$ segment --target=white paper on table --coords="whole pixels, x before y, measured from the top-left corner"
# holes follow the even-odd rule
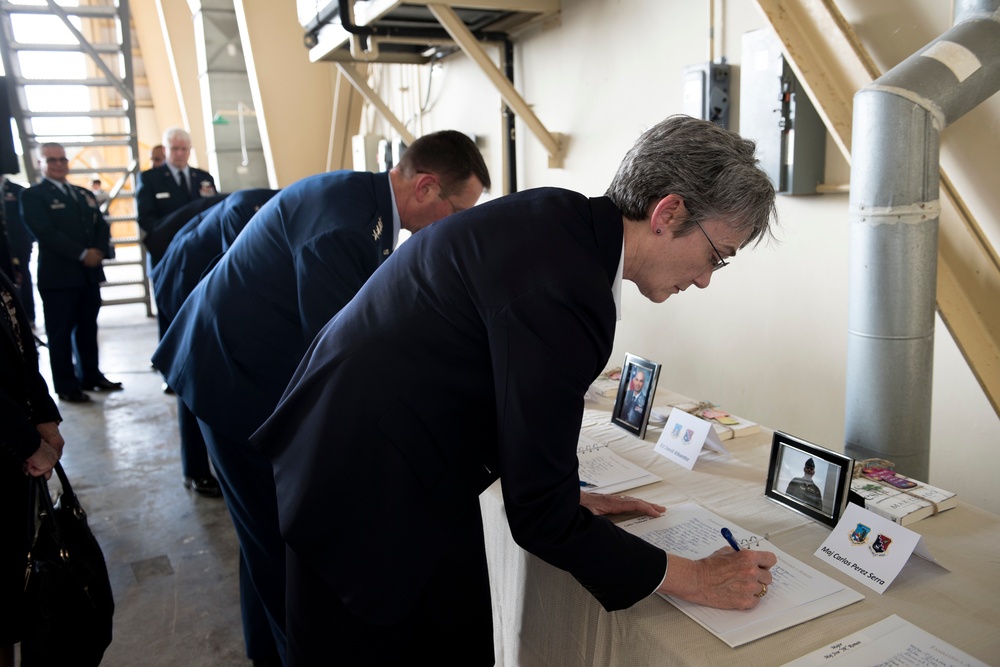
[[[615,493],[663,480],[662,478],[621,457],[604,444],[601,444],[582,434],[579,438],[577,451],[580,481],[588,485],[583,489],[588,492],[607,493]]]
[[[964,652],[896,615],[892,615],[860,631],[784,665],[784,667],[816,667],[822,665],[832,665],[836,667],[870,667],[888,665],[932,665],[936,667],[987,667],[987,665]]]
[[[618,525],[624,529],[673,554],[693,559],[699,559],[710,555],[727,544],[720,532],[723,527],[728,527],[738,543],[774,553],[779,562],[772,568],[773,582],[757,607],[748,611],[720,610],[664,596],[672,604],[732,647],[738,646],[820,616],[863,599],[863,595],[847,587],[778,549],[768,541],[760,539],[692,502],[671,507],[659,518],[641,517]]]

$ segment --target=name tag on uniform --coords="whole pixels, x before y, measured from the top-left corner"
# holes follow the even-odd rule
[[[50,205],[50,209],[62,209],[66,208],[66,204],[56,201]]]
[[[158,199],[165,199],[170,198],[171,194],[168,192],[157,192],[159,193],[155,193],[155,198]]]

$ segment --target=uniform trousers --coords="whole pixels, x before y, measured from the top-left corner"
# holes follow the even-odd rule
[[[79,288],[40,290],[43,305],[51,368],[55,393],[66,394],[85,386],[91,386],[102,378],[98,360],[97,319],[101,305],[100,288],[97,284]]]
[[[211,476],[211,472],[206,445],[199,423],[195,415],[189,410],[184,402],[178,397],[177,403],[179,434],[181,446],[180,450],[183,475],[188,478],[203,479]]]
[[[285,629],[285,546],[279,530],[275,485],[271,463],[245,443],[229,438],[199,419],[199,424],[240,544],[240,584],[243,627],[248,656],[252,659],[266,658],[276,652],[284,659],[286,650]]]

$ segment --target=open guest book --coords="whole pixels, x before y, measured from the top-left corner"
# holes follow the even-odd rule
[[[766,540],[760,539],[692,502],[669,507],[666,513],[658,518],[642,517],[624,522],[618,526],[671,553],[692,559],[699,559],[710,555],[727,544],[720,531],[727,526],[741,547],[771,551],[777,558],[777,563],[771,570],[773,581],[766,594],[754,609],[745,611],[721,610],[703,606],[666,596],[664,598],[731,647],[736,647],[818,617],[861,600],[864,596],[778,549]]]
[[[615,493],[660,481],[661,477],[651,473],[618,455],[605,444],[601,444],[581,434],[579,437],[577,450],[581,488],[588,492],[606,493]]]

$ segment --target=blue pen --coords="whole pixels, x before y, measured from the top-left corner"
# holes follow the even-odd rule
[[[738,552],[740,549],[731,532],[728,528],[725,527],[720,530],[722,535],[733,549]]]
[[[587,482],[581,480],[580,483],[580,487],[583,488],[596,488],[597,485]]]

